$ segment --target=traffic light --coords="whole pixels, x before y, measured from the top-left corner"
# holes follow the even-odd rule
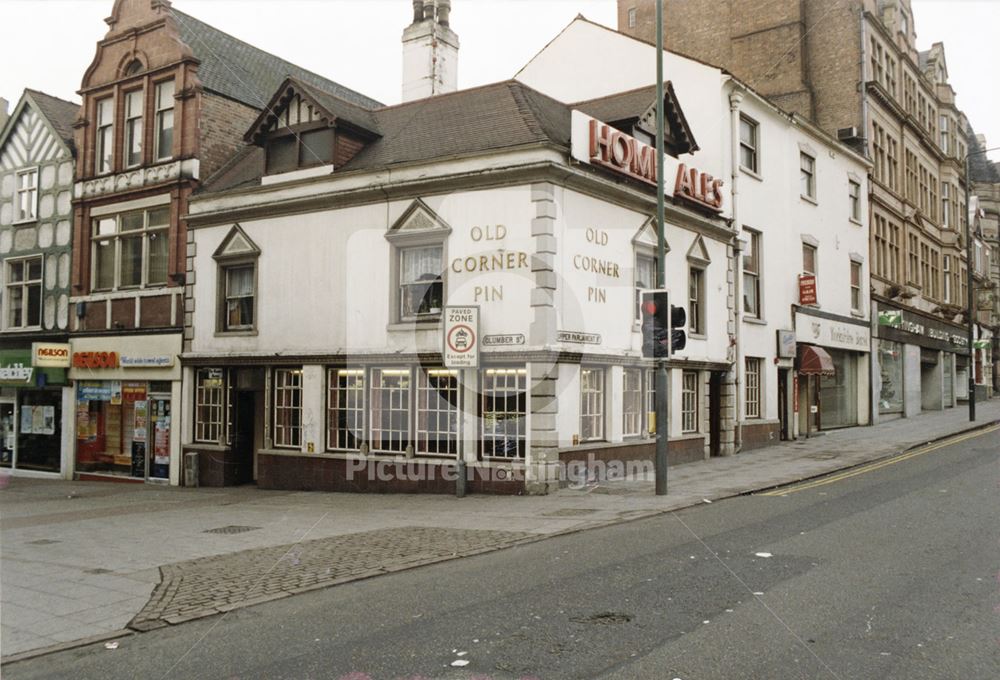
[[[642,296],[641,311],[643,344],[642,351],[644,358],[665,358],[669,356],[670,327],[669,329],[670,315],[669,293],[664,290],[656,290],[652,291],[643,291]]]
[[[670,336],[671,340],[669,353],[674,353],[683,350],[686,345],[686,330],[687,318],[685,308],[672,305],[670,307]]]

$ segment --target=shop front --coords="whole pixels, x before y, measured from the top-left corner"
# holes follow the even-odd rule
[[[939,410],[953,407],[967,393],[968,350],[967,329],[927,316],[880,302],[876,306],[877,321],[876,325],[874,378],[876,382],[874,392],[877,401],[875,415],[880,420],[918,415],[922,410]]]
[[[180,370],[177,358],[181,345],[181,335],[165,334],[156,336],[126,337],[74,338],[70,376],[74,380],[75,472],[78,477],[177,483],[179,453],[174,429],[176,425],[174,410],[180,399]]]
[[[64,421],[64,393],[67,383],[66,369],[58,365],[60,361],[46,360],[46,349],[63,348],[68,352],[68,345],[44,344],[28,349],[0,350],[0,467],[20,472],[55,474],[62,474],[66,467],[63,457]],[[43,358],[37,361],[36,356],[40,352]]]
[[[797,370],[800,384],[799,395],[800,431],[808,436],[811,432],[857,426],[869,423],[868,392],[868,368],[871,343],[870,330],[867,321],[822,313],[818,310],[799,309],[796,313]]]

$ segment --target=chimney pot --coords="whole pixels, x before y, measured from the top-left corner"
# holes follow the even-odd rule
[[[449,26],[451,6],[451,0],[439,0],[438,11],[438,23],[443,26]]]
[[[435,0],[424,0],[423,11],[423,20],[434,20],[435,16]]]
[[[423,0],[413,0],[413,23],[420,23],[423,19]]]

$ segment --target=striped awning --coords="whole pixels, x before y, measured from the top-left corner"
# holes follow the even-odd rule
[[[835,375],[835,369],[832,358],[827,351],[820,347],[811,345],[799,345],[798,352],[798,370],[799,374],[808,375],[824,375],[831,376]]]

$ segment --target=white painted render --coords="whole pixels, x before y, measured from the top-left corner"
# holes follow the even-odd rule
[[[739,357],[730,357],[741,367],[745,356],[762,357],[767,368],[761,380],[764,399],[761,421],[777,421],[776,330],[794,330],[794,304],[798,304],[798,276],[802,271],[802,240],[817,244],[818,310],[865,321],[869,318],[868,161],[803,121],[785,114],[720,69],[686,57],[664,51],[664,77],[670,81],[700,149],[679,159],[726,181],[723,216],[735,218],[739,229],[749,228],[763,233],[761,259],[763,312],[760,320],[742,320],[740,330]],[[563,102],[577,102],[653,85],[656,81],[656,47],[578,17],[514,76],[518,80]],[[740,171],[733,177],[733,157],[738,158],[739,130],[734,128],[729,94],[739,92],[738,110],[759,124],[759,166],[757,174]],[[816,201],[800,198],[800,151],[810,153],[816,160]],[[869,398],[867,358],[859,360],[859,423],[869,422]],[[858,312],[851,309],[850,266],[852,258],[862,263],[861,283],[862,297]],[[848,180],[860,182],[860,222],[849,219]],[[678,266],[677,255],[685,253],[687,244],[675,244],[667,234],[672,250],[667,262],[668,269]],[[721,289],[711,283],[708,287],[716,296],[712,305],[723,315]],[[743,376],[737,389],[743,414]],[[699,352],[698,342],[689,342],[690,354]],[[788,359],[780,365],[792,367]],[[721,323],[721,317],[709,321]]]

